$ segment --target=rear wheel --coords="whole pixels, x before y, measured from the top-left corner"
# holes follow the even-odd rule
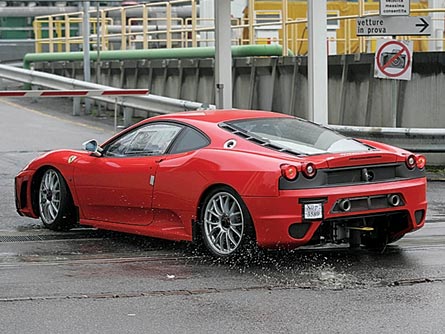
[[[234,254],[239,253],[241,249],[249,246],[250,242],[249,238],[251,233],[252,225],[250,215],[247,208],[238,194],[229,187],[221,187],[211,192],[206,198],[201,212],[202,230],[202,237],[205,245],[212,254],[221,257],[228,257]]]
[[[74,209],[69,191],[65,181],[61,174],[57,170],[50,168],[45,171],[40,182],[39,191],[39,211],[40,217],[45,227],[54,230],[68,230],[73,227],[75,222]]]

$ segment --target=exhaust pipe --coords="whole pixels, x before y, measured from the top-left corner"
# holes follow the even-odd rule
[[[352,208],[350,200],[346,199],[344,199],[339,202],[339,207],[341,211],[345,212],[349,212],[351,209]]]
[[[388,196],[388,201],[389,205],[393,206],[394,207],[399,206],[401,202],[400,196],[397,194],[393,194]]]

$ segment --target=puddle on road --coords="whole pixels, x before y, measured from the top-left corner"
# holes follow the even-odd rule
[[[431,201],[428,203],[427,218],[427,223],[429,219],[436,220],[440,220],[444,221],[445,219],[445,206],[442,202],[436,201]]]
[[[273,285],[281,285],[309,289],[321,289],[338,290],[360,288],[364,288],[371,285],[373,285],[377,282],[366,282],[352,274],[342,271],[338,271],[334,266],[321,267],[307,268],[303,271],[286,270],[281,273],[277,272],[265,272],[258,274],[256,274],[259,280],[267,284]]]
[[[362,250],[352,251],[347,248],[336,248],[322,251],[316,250],[303,250],[271,252],[265,252],[245,258],[240,258],[234,261],[221,261],[207,258],[200,260],[199,265],[204,266],[212,266],[233,276],[248,277],[252,279],[258,284],[265,286],[310,289],[323,289],[336,290],[366,288],[384,284],[380,270],[394,261],[400,261],[400,253],[397,247],[392,247],[393,255],[383,255],[385,263],[381,263],[382,255]]]
[[[74,233],[57,234],[61,239],[32,242],[0,242],[0,264],[8,265],[14,262],[18,264],[45,265],[61,266],[66,277],[91,279],[105,277],[109,279],[117,279],[136,278],[141,280],[152,279],[161,282],[174,282],[183,281],[182,286],[188,286],[194,282],[204,282],[204,287],[217,288],[221,282],[241,287],[258,286],[265,289],[269,287],[340,290],[366,288],[381,285],[386,274],[378,275],[395,264],[409,265],[403,262],[404,253],[395,245],[384,255],[361,250],[352,251],[345,247],[329,249],[316,249],[288,251],[257,251],[246,256],[228,260],[219,260],[197,251],[194,246],[187,243],[178,243],[162,240],[101,231],[78,231]],[[48,238],[51,234],[42,233],[36,225],[36,235]],[[29,229],[24,235],[33,235]]]

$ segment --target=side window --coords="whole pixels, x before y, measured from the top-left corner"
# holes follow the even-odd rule
[[[167,149],[177,135],[181,131],[182,127],[176,124],[157,123],[153,124],[148,124],[135,129],[129,133],[118,139],[107,147],[105,153],[106,156],[122,157],[133,156],[137,156],[160,155],[164,154]]]
[[[125,152],[128,148],[132,140],[135,136],[137,132],[133,131],[129,133],[118,139],[112,143],[112,144],[105,148],[104,156],[114,156],[121,157],[125,156]]]
[[[190,127],[186,127],[179,137],[177,139],[174,144],[169,153],[178,153],[192,151],[206,146],[210,143],[208,139],[202,134],[198,131]]]

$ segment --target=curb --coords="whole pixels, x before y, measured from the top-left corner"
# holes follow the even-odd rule
[[[445,175],[441,174],[443,173],[426,172],[427,181],[430,182],[445,182]]]

